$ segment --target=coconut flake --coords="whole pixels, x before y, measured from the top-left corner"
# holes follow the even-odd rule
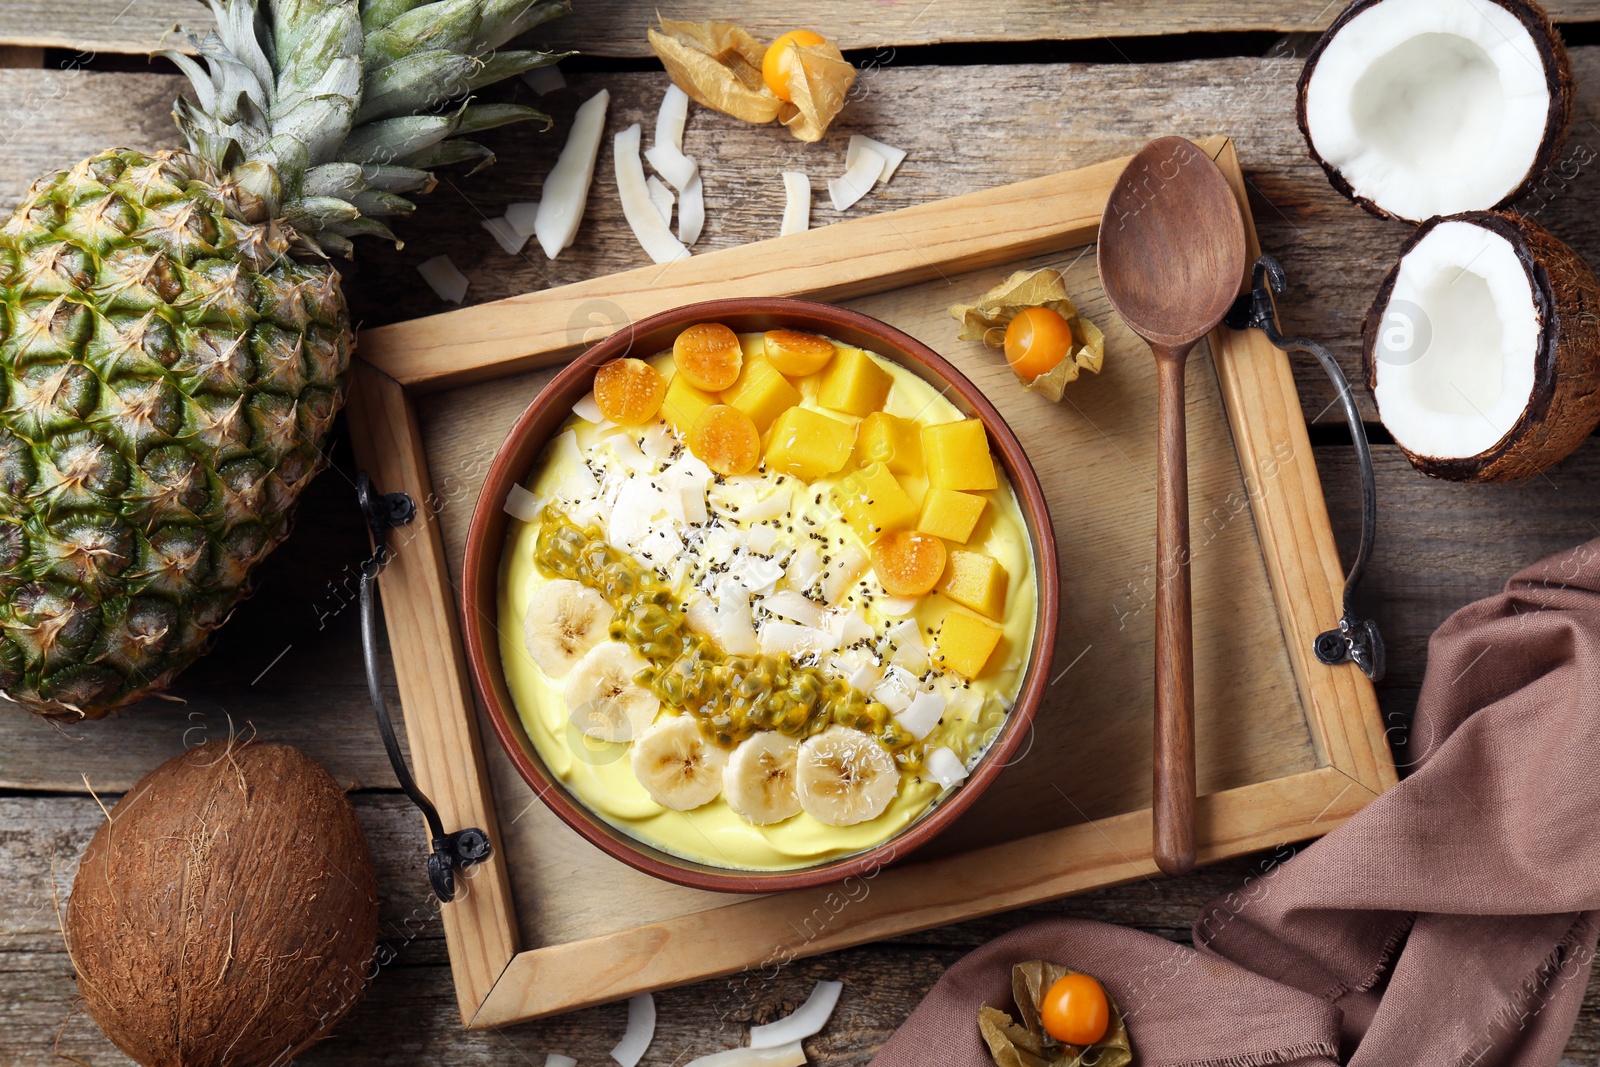
[[[577,1067],[578,1061],[574,1058],[567,1055],[555,1053],[551,1053],[546,1056],[544,1067]]]
[[[875,602],[881,614],[891,618],[902,618],[911,614],[915,609],[919,598],[913,597],[894,597],[886,595],[878,598]]]
[[[847,646],[862,640],[870,639],[875,636],[875,631],[860,612],[839,609],[829,612],[827,626],[835,635],[841,646]]]
[[[658,111],[653,140],[654,145],[667,145],[681,153],[690,97],[675,83],[669,85]]]
[[[539,201],[511,203],[505,208],[504,219],[510,228],[523,238],[532,237],[536,231],[536,225]]]
[[[809,177],[803,172],[783,171],[782,176],[785,187],[785,207],[780,228],[780,237],[806,231],[810,225],[810,207],[811,187]]]
[[[738,1047],[699,1057],[686,1063],[682,1067],[802,1067],[807,1062],[801,1043],[797,1041],[773,1047]]]
[[[717,599],[717,636],[726,652],[737,655],[754,654],[758,649],[757,637],[753,625],[749,590],[736,580],[726,579],[718,586]]]
[[[848,675],[848,682],[853,688],[863,693],[869,693],[881,678],[881,673],[876,665],[869,663],[863,663]]]
[[[770,553],[775,546],[778,534],[775,528],[764,524],[757,524],[748,530],[747,542],[750,548],[759,553]]]
[[[535,219],[534,234],[548,258],[552,259],[572,244],[584,214],[603,132],[610,94],[603,89],[577,109],[568,138],[556,163],[545,180]]]
[[[573,404],[572,412],[583,420],[597,424],[607,421],[599,408],[593,392],[592,391]]]
[[[438,255],[418,264],[417,269],[428,285],[441,299],[458,304],[462,303],[469,284],[468,279],[455,266],[447,255]]]
[[[657,143],[644,153],[644,157],[662,178],[678,190],[683,191],[698,173],[698,167],[695,159],[686,155],[669,144]]]
[[[919,691],[913,697],[908,707],[895,716],[895,721],[909,732],[915,740],[922,741],[938,725],[946,707],[946,698],[941,694]]]
[[[781,617],[809,627],[822,627],[824,612],[822,606],[799,593],[792,590],[779,590],[764,598],[762,603],[768,610]]]
[[[924,759],[923,774],[945,789],[958,784],[968,776],[967,768],[954,751],[942,746],[928,752]]]
[[[759,649],[761,653],[774,656],[786,655],[791,656],[832,651],[838,646],[831,634],[819,628],[787,622],[769,620],[762,625],[759,636]]]
[[[922,637],[920,628],[916,621],[908,618],[897,623],[888,629],[887,636],[896,646],[890,662],[903,666],[913,674],[920,675],[928,669],[929,661],[927,649]]]
[[[697,172],[683,189],[679,204],[678,238],[689,247],[696,243],[701,235],[704,223],[704,202],[702,178]]]
[[[635,1067],[653,1041],[656,1019],[655,1007],[651,993],[634,995],[628,1001],[627,1027],[622,1039],[611,1051],[610,1056],[623,1067]]]
[[[663,263],[687,257],[690,253],[673,235],[651,200],[639,154],[641,127],[636,123],[614,136],[614,163],[618,189],[625,216],[636,238],[655,263]]]
[[[847,172],[856,162],[862,150],[870,150],[880,155],[885,162],[882,171],[876,180],[876,184],[881,185],[887,184],[906,157],[906,152],[865,135],[853,134],[847,146],[846,163]]]
[[[884,704],[897,714],[909,708],[918,690],[916,677],[900,665],[890,666],[884,674],[878,685],[871,690],[870,694],[874,700]]]
[[[651,200],[656,208],[664,224],[671,225],[673,207],[676,199],[672,191],[656,176],[652,175],[645,179]]]
[[[768,1024],[752,1027],[749,1044],[751,1049],[763,1049],[795,1044],[820,1032],[834,1011],[843,989],[842,982],[823,980],[817,982],[805,1002],[794,1012],[782,1019]]]
[[[510,488],[507,498],[503,506],[507,513],[518,520],[531,523],[538,519],[542,505],[536,496],[520,485],[514,483]]]
[[[541,96],[566,87],[567,83],[557,63],[533,68],[522,73],[522,80],[537,94]]]
[[[859,148],[854,164],[848,166],[844,174],[829,181],[828,186],[831,200],[835,210],[844,211],[851,207],[869,192],[885,168],[885,158],[869,148]]]
[[[852,588],[868,562],[867,554],[854,544],[848,542],[833,552],[833,558],[823,579],[823,594],[829,605],[837,605]]]
[[[797,550],[788,562],[786,570],[788,580],[793,587],[800,590],[808,588],[822,571],[823,567],[821,556],[815,548],[807,543]]]
[[[520,234],[510,225],[504,216],[481,220],[480,225],[489,232],[504,251],[512,255],[518,255],[526,242],[526,236]]]

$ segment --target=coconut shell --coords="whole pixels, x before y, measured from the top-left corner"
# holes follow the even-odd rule
[[[1444,459],[1420,455],[1400,447],[1412,464],[1425,474],[1453,481],[1521,481],[1539,474],[1574,452],[1600,423],[1600,281],[1580,255],[1532,219],[1509,212],[1485,210],[1435,218],[1421,226],[1401,248],[1401,261],[1439,223],[1459,220],[1484,227],[1508,239],[1527,274],[1543,327],[1534,366],[1535,376],[1530,401],[1519,420],[1490,450],[1473,457]],[[1375,390],[1377,370],[1376,349],[1380,327],[1401,267],[1398,260],[1386,276],[1362,326],[1364,376],[1369,390]]]
[[[1529,192],[1538,184],[1560,156],[1573,121],[1576,89],[1567,51],[1561,37],[1543,8],[1530,0],[1490,0],[1516,17],[1526,27],[1541,57],[1550,97],[1546,127],[1537,155],[1523,181],[1496,204],[1482,205],[1486,209],[1501,208]],[[1399,217],[1357,194],[1345,177],[1317,152],[1309,127],[1306,102],[1310,78],[1325,49],[1350,20],[1386,0],[1356,0],[1335,19],[1314,44],[1296,84],[1296,117],[1311,159],[1321,166],[1331,185],[1342,195],[1377,216],[1411,222],[1421,221]]]
[[[370,854],[350,803],[328,773],[312,759],[287,745],[229,743],[200,745],[160,766],[134,786],[92,838],[79,866],[67,908],[66,931],[82,998],[101,1029],[127,1055],[146,1067],[277,1067],[329,1033],[357,1001],[369,976],[377,935],[377,890]]]

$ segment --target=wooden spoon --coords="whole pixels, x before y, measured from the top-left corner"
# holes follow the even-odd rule
[[[1097,255],[1100,278],[1109,301],[1130,328],[1148,342],[1156,358],[1158,374],[1158,450],[1157,571],[1155,648],[1154,857],[1161,870],[1175,876],[1191,869],[1195,860],[1195,795],[1193,660],[1189,554],[1189,518],[1184,387],[1186,359],[1193,346],[1219,323],[1239,291],[1245,267],[1246,244],[1240,207],[1224,175],[1207,155],[1185,138],[1165,137],[1151,142],[1130,161],[1113,189],[1102,218]]]

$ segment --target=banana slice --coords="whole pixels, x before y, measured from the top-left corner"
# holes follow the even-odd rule
[[[558,579],[546,583],[532,594],[524,623],[525,646],[539,668],[550,678],[564,678],[577,662],[599,642],[605,640],[613,612],[611,607],[599,593],[574,580]]]
[[[722,791],[724,768],[728,760],[727,752],[706,740],[690,715],[676,715],[654,724],[632,744],[630,759],[635,775],[653,799],[666,808],[683,811],[699,807],[711,801]]]
[[[770,824],[788,819],[801,811],[801,803],[796,790],[796,769],[800,743],[795,739],[775,731],[764,731],[753,734],[732,751],[723,773],[723,792],[731,808],[746,821],[758,825]]]
[[[570,671],[565,688],[565,698],[571,722],[588,737],[606,742],[626,742],[638,737],[653,723],[661,702],[653,692],[633,681],[637,674],[649,666],[629,645],[609,639],[592,647]]]
[[[799,748],[796,771],[797,794],[802,809],[818,821],[831,826],[849,826],[875,818],[885,810],[898,793],[901,778],[892,756],[874,737],[850,727],[835,725],[806,740]]]

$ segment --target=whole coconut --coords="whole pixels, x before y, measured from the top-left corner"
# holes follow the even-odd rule
[[[352,807],[330,775],[310,757],[286,745],[229,743],[201,745],[163,764],[135,785],[93,837],[82,859],[69,900],[66,928],[81,994],[98,1026],[126,1054],[147,1067],[263,1067],[283,1064],[330,1032],[359,998],[376,948],[377,886],[368,848]]]

